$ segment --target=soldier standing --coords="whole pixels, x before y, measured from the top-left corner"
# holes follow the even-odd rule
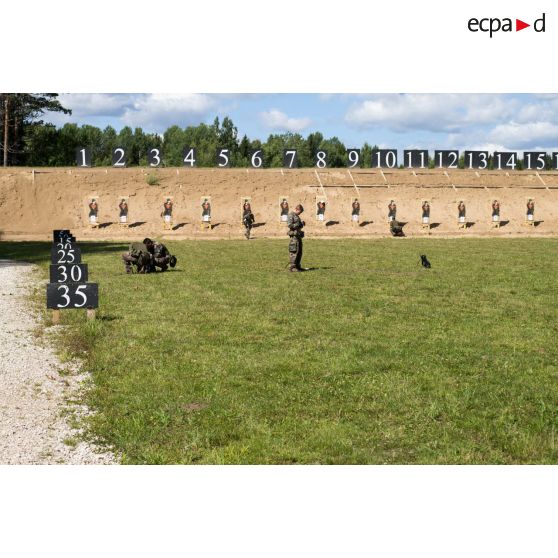
[[[133,265],[137,266],[138,273],[147,273],[151,270],[153,262],[154,244],[150,238],[145,238],[142,243],[132,243],[129,248],[129,251],[121,256],[125,264],[126,273],[131,274],[133,270]]]
[[[254,215],[251,210],[251,205],[249,202],[245,202],[243,206],[243,224],[245,228],[245,235],[248,240],[250,236],[251,229],[255,221]]]
[[[301,220],[300,216],[304,209],[300,204],[295,207],[295,210],[288,215],[287,225],[289,230],[288,234],[290,238],[289,247],[289,254],[290,258],[289,269],[290,272],[299,272],[304,270],[301,266],[301,261],[303,250],[303,243],[304,231],[302,230],[305,225],[304,221]]]

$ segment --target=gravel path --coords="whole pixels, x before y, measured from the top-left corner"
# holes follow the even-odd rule
[[[115,458],[111,454],[101,453],[88,443],[78,441],[79,430],[72,428],[61,414],[69,409],[68,398],[75,397],[87,375],[79,372],[58,360],[48,335],[36,335],[44,328],[26,298],[31,289],[45,282],[40,280],[35,266],[24,263],[0,260],[0,464],[115,464]],[[72,406],[71,410],[78,416],[88,412],[84,407]]]

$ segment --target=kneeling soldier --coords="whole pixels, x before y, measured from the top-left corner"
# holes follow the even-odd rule
[[[296,206],[294,211],[289,214],[287,224],[289,230],[288,234],[290,238],[289,247],[289,254],[290,258],[289,269],[292,272],[299,272],[304,270],[301,266],[301,260],[303,251],[302,240],[304,236],[304,231],[302,230],[305,225],[304,221],[301,220],[300,215],[304,210],[303,206],[299,204]]]
[[[160,267],[163,272],[167,270],[169,265],[174,268],[176,264],[176,257],[171,255],[166,246],[162,243],[156,242],[153,248],[153,270],[154,272],[156,267]]]
[[[133,266],[136,265],[138,273],[148,273],[151,269],[153,259],[154,245],[152,240],[146,237],[142,243],[132,243],[127,253],[122,254],[122,259],[125,263],[126,273],[130,274],[133,270]]]

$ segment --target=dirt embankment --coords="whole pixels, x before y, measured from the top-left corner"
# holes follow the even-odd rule
[[[120,169],[0,168],[0,240],[47,240],[54,228],[71,228],[81,239],[126,240],[154,236],[161,238],[241,238],[241,197],[250,197],[256,220],[253,237],[285,237],[285,226],[279,222],[279,200],[287,196],[291,207],[298,203],[304,204],[307,235],[312,237],[383,236],[388,234],[387,206],[391,199],[397,203],[397,219],[406,223],[404,230],[407,236],[505,236],[528,235],[545,236],[558,234],[558,172],[488,172],[428,170],[423,171],[362,169],[358,170],[333,169],[317,172],[313,169],[290,170],[216,169],[148,169],[140,168]],[[211,196],[213,230],[200,228],[202,196]],[[161,212],[164,198],[173,197],[173,231],[163,231]],[[98,197],[100,227],[92,230],[88,225],[88,204],[92,196]],[[118,204],[122,196],[129,197],[129,229],[118,226]],[[432,229],[426,232],[421,226],[421,206],[424,199],[430,201]],[[491,203],[496,199],[500,201],[502,226],[498,229],[491,228]],[[318,223],[315,216],[316,199],[324,195],[327,201],[325,223]],[[535,227],[525,226],[526,200],[535,199]],[[457,227],[457,203],[462,200],[466,205],[467,230]],[[351,224],[351,205],[356,197],[361,201],[361,215],[359,227]],[[156,177],[157,184],[148,184],[149,175]]]

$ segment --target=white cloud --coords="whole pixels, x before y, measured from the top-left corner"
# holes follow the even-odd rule
[[[182,127],[199,123],[216,107],[216,100],[209,95],[203,94],[148,94],[138,96],[132,105],[125,108],[121,119],[124,124],[133,127],[144,127],[149,130],[160,132],[172,125],[177,125]]]
[[[520,123],[513,122],[499,125],[492,129],[488,136],[489,141],[512,146],[517,149],[531,149],[536,146],[553,144],[554,145],[558,144],[558,124],[547,122],[540,122]]]
[[[64,107],[71,109],[74,117],[91,116],[117,116],[122,115],[125,109],[133,104],[135,96],[130,94],[60,94],[59,100]]]
[[[308,127],[311,123],[311,119],[307,118],[295,118],[289,117],[284,113],[276,109],[273,109],[260,113],[259,117],[262,123],[269,129],[279,131],[283,131],[298,132]]]
[[[402,132],[418,129],[433,132],[457,132],[467,127],[474,125],[495,123],[512,116],[518,107],[518,101],[514,98],[501,95],[475,94],[406,94],[392,95],[377,95],[351,106],[345,115],[345,120],[349,125],[362,129],[380,127],[384,127],[396,132]]]

